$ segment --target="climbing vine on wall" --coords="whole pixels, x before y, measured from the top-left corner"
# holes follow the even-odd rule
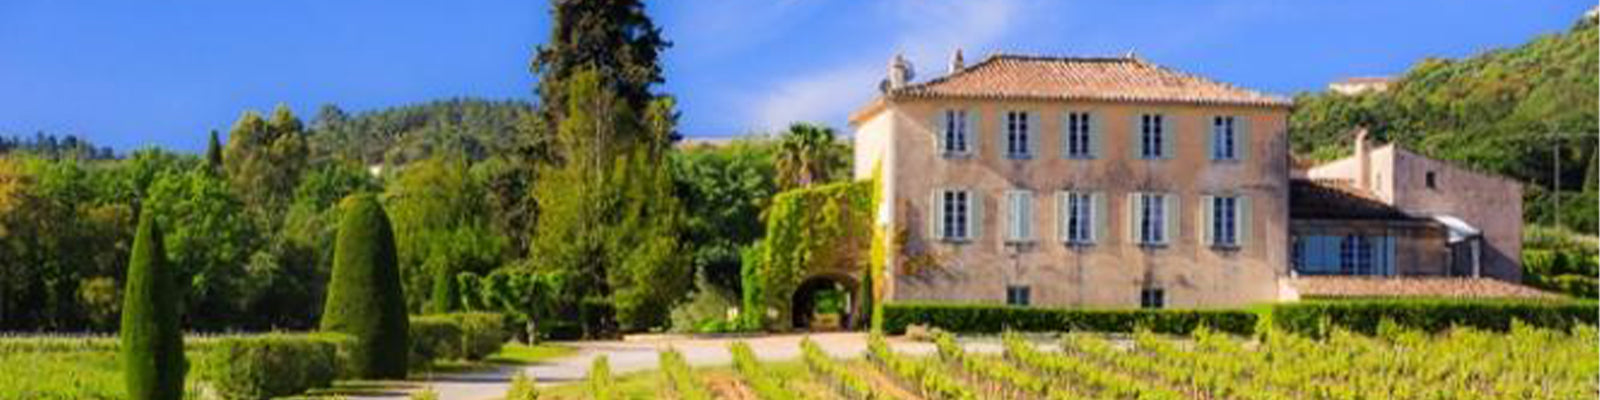
[[[746,328],[761,327],[784,329],[788,326],[776,322],[789,320],[793,292],[806,277],[815,272],[826,271],[849,272],[865,267],[873,229],[874,194],[876,187],[873,180],[836,183],[787,191],[775,196],[766,214],[767,230],[761,246],[760,262],[745,268],[746,303],[742,313]]]

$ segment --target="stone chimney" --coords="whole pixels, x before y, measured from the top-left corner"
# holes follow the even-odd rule
[[[1354,152],[1357,165],[1357,187],[1367,190],[1373,190],[1371,179],[1371,171],[1370,148],[1368,140],[1368,129],[1364,126],[1360,126],[1355,133]]]
[[[957,48],[953,56],[950,66],[950,73],[953,74],[965,68],[964,60],[961,48]]]
[[[911,71],[909,65],[901,54],[896,54],[890,61],[888,65],[888,89],[897,89],[905,86],[911,78]]]

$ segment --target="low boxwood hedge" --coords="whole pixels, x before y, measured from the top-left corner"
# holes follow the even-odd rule
[[[354,340],[346,335],[330,333],[306,334],[274,334],[223,337],[208,344],[199,361],[197,370],[202,387],[223,399],[238,400],[259,400],[302,393],[309,389],[329,387],[336,378],[350,375],[343,369],[351,363],[347,358]]]
[[[506,328],[505,319],[501,314],[477,312],[414,316],[410,317],[410,355],[413,368],[426,366],[435,360],[457,359],[480,360],[498,351],[511,336]]]
[[[934,303],[890,303],[883,306],[884,329],[891,333],[903,333],[907,326],[914,324],[927,325],[954,332],[971,333],[995,333],[1007,330],[1026,331],[1073,331],[1132,332],[1142,328],[1161,333],[1186,334],[1203,325],[1215,330],[1239,334],[1253,333],[1258,318],[1256,314],[1245,310],[1179,310],[1157,309],[1112,310],[1055,309],[984,304]]]
[[[408,361],[413,370],[424,368],[430,365],[435,360],[459,359],[462,331],[458,322],[445,316],[411,316],[409,322],[409,352]]]
[[[1312,300],[1271,305],[1270,324],[1280,330],[1319,338],[1335,327],[1366,334],[1376,334],[1380,324],[1387,320],[1401,327],[1438,332],[1457,326],[1496,331],[1508,331],[1515,320],[1537,327],[1566,330],[1576,323],[1595,325],[1600,316],[1600,304],[1593,301],[1573,301],[1551,300],[1546,301],[1487,299],[1480,300],[1458,299],[1397,298],[1393,299],[1329,300]]]

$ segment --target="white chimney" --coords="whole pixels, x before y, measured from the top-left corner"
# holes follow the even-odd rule
[[[896,54],[890,61],[888,65],[888,89],[897,89],[905,86],[910,79],[910,67],[901,54]]]
[[[960,70],[964,69],[964,60],[961,48],[957,48],[952,59],[950,67],[950,73],[953,74],[960,71]]]

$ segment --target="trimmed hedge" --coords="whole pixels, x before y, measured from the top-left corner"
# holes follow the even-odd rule
[[[480,360],[498,351],[510,337],[501,314],[474,312],[417,316],[410,317],[410,355],[413,368],[428,366],[433,360],[454,359]]]
[[[341,205],[344,214],[336,239],[332,273],[320,327],[321,331],[347,333],[359,341],[352,354],[352,371],[361,379],[402,379],[406,377],[409,343],[405,303],[396,256],[394,234],[388,217],[378,199],[373,194],[355,194],[346,198]]]
[[[1511,328],[1513,321],[1520,321],[1533,326],[1567,331],[1576,323],[1594,325],[1600,317],[1600,304],[1593,301],[1566,301],[1431,299],[1403,299],[1319,300],[1275,304],[1271,306],[1270,324],[1280,330],[1319,338],[1335,327],[1370,335],[1378,333],[1378,326],[1386,320],[1403,327],[1431,332],[1440,332],[1456,326],[1503,332]]]
[[[447,314],[460,325],[462,333],[460,356],[469,360],[481,360],[499,351],[512,335],[506,323],[506,319],[502,314],[478,312]]]
[[[349,348],[356,343],[353,338],[340,334],[269,334],[254,336],[227,337],[215,340],[201,356],[199,378],[208,389],[224,399],[235,400],[261,400],[302,393],[309,389],[329,387],[335,379],[348,373],[342,369],[349,364]]]
[[[1025,331],[1070,331],[1133,332],[1142,328],[1159,333],[1186,334],[1203,325],[1215,330],[1239,334],[1251,334],[1256,326],[1258,317],[1255,313],[1243,310],[1095,310],[1038,308],[984,304],[935,303],[890,303],[883,306],[884,330],[893,333],[903,333],[907,326],[914,324],[927,325],[954,332],[969,333],[995,333],[1008,330]]]
[[[426,368],[434,361],[460,358],[459,350],[462,333],[460,326],[454,320],[441,316],[412,316],[409,323],[409,354],[408,359],[411,369],[416,370]]]

